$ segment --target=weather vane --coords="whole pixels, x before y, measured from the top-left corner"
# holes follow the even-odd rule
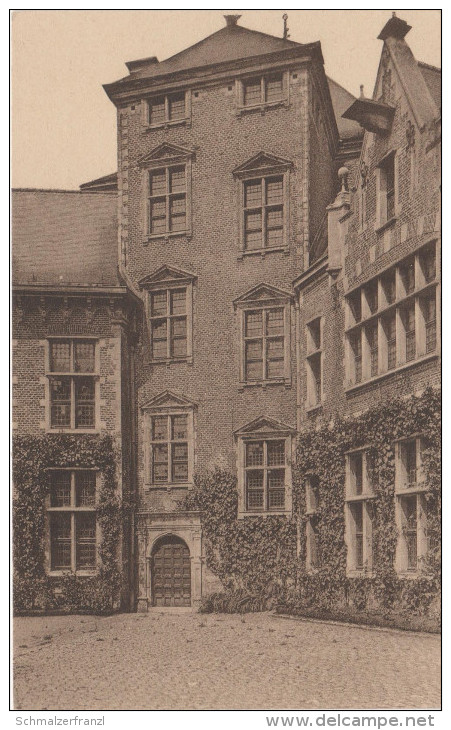
[[[284,39],[288,39],[290,37],[289,34],[289,29],[287,23],[288,18],[288,14],[286,12],[283,16],[284,26],[283,37]]]

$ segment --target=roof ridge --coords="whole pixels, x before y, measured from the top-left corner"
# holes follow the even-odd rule
[[[326,73],[326,78],[351,96],[355,98],[356,98],[354,94],[348,90],[348,89],[338,82],[336,81],[327,74]]]
[[[433,66],[435,65],[430,64],[420,61],[417,60],[417,64],[422,67],[427,68],[434,71],[441,73],[442,71],[441,67]]]
[[[74,189],[42,188],[13,187],[11,190],[13,192],[31,192],[58,193],[73,194],[77,194],[85,196],[88,194],[98,195],[99,194],[116,194],[115,191],[82,191],[78,189]]]

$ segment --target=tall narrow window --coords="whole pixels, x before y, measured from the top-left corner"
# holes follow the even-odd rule
[[[249,311],[245,313],[245,375],[246,381],[278,380],[284,377],[284,309],[279,307],[274,309],[263,309],[255,311]]]
[[[371,481],[367,451],[356,451],[347,455],[345,492],[346,496],[345,512],[346,524],[346,541],[348,548],[347,568],[349,573],[371,571],[373,566],[373,509],[372,504],[374,493]]]
[[[155,485],[173,483],[186,483],[189,477],[188,458],[188,417],[185,413],[175,415],[151,416],[151,483]]]
[[[182,232],[186,231],[186,169],[184,165],[153,170],[149,172],[149,234],[153,235]]]
[[[361,382],[362,378],[362,347],[361,332],[360,330],[351,336],[350,341],[353,355],[354,367],[354,381],[356,384]]]
[[[306,525],[306,567],[308,571],[320,567],[321,562],[320,553],[319,530],[319,518],[318,513],[320,502],[319,481],[316,475],[311,475],[307,478],[306,485],[306,516],[307,520]]]
[[[175,360],[187,357],[187,299],[186,288],[179,289],[169,289],[161,291],[154,291],[150,293],[151,358],[155,361],[162,360]]]
[[[50,404],[50,427],[57,429],[95,429],[95,362],[96,342],[92,340],[64,339],[55,339],[49,341],[49,382]]]
[[[426,353],[434,352],[436,348],[437,340],[436,315],[436,297],[435,292],[432,295],[428,296],[424,299],[423,306],[426,335]]]
[[[415,328],[415,304],[413,303],[404,309],[403,317],[405,332],[405,361],[408,362],[414,360],[416,355]]]
[[[97,556],[96,527],[96,472],[92,470],[51,470],[50,475],[50,494],[48,510],[50,537],[50,571],[91,571],[96,569]]]
[[[370,355],[370,377],[375,377],[378,373],[378,359],[379,355],[378,342],[378,325],[377,321],[369,324],[366,328],[366,332]]]
[[[395,190],[396,186],[395,171],[395,154],[391,153],[379,164],[379,182],[378,197],[379,219],[379,225],[383,225],[393,219],[396,215],[395,200]]]
[[[284,205],[283,176],[274,176],[249,180],[244,183],[244,242],[245,250],[256,250],[283,246],[284,226]]]
[[[322,359],[323,355],[322,350],[322,322],[320,317],[307,324],[307,406],[314,406],[320,404],[322,400]]]
[[[395,446],[395,464],[396,468],[395,481],[396,516],[398,530],[398,541],[396,557],[396,564],[398,572],[415,572],[420,566],[420,560],[426,556],[428,550],[427,513],[426,499],[427,485],[424,479],[422,459],[422,436],[417,436],[397,442]]]
[[[387,351],[387,370],[393,369],[396,365],[396,317],[395,313],[390,313],[384,320],[384,327],[386,339]]]
[[[285,509],[285,469],[286,465],[285,440],[260,440],[246,444],[245,459],[246,507],[248,511],[267,511]]]

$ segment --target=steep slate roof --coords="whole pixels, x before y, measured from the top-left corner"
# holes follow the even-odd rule
[[[332,103],[336,119],[337,126],[339,133],[341,139],[347,139],[363,136],[363,129],[356,121],[343,118],[342,115],[355,100],[355,97],[343,87],[329,77],[327,77]]]
[[[441,100],[442,94],[441,85],[441,69],[431,65],[422,62],[418,62],[418,65],[431,95],[438,108],[441,109]]]
[[[43,284],[65,286],[71,284],[78,285],[121,286],[117,273],[117,195],[113,192],[96,193],[73,191],[17,189],[12,191],[12,236],[13,284]]]

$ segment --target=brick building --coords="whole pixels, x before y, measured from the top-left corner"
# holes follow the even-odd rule
[[[325,75],[320,43],[300,44],[240,27],[237,16],[226,16],[226,27],[164,62],[153,57],[126,63],[130,75],[104,88],[118,110],[118,173],[82,185],[79,193],[16,191],[14,236],[16,313],[14,364],[15,425],[18,433],[79,433],[79,429],[111,434],[117,442],[118,491],[130,496],[131,512],[121,530],[126,580],[123,602],[142,611],[153,605],[195,605],[219,583],[205,565],[200,514],[179,507],[198,473],[219,466],[234,470],[238,481],[238,519],[292,515],[292,471],[297,435],[338,410],[353,417],[375,399],[438,382],[437,334],[433,345],[435,275],[430,279],[438,213],[437,97],[441,94],[436,69],[416,63],[403,39],[404,21],[391,20],[383,30],[384,50],[374,99],[357,99]],[[52,517],[52,486],[47,503],[49,573],[78,568],[77,474],[63,463],[49,479],[68,480],[68,517]],[[381,315],[370,296],[385,296],[385,276],[395,276],[397,297]],[[415,286],[401,297],[405,268],[414,262]],[[385,328],[393,308],[396,317],[396,358]],[[89,409],[81,401],[79,380],[92,380]],[[35,217],[42,223],[41,246],[36,248]],[[54,564],[53,553],[66,555],[61,565]],[[112,207],[118,205],[118,237]],[[77,420],[84,409],[90,424]],[[355,177],[356,192],[348,190]]]

